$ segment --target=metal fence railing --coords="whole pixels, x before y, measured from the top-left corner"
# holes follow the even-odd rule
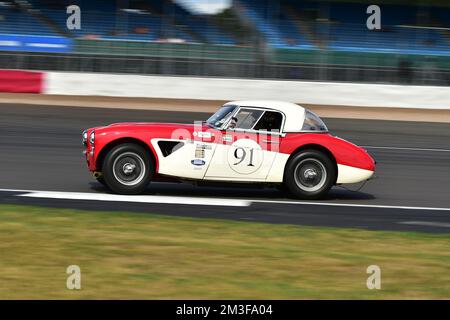
[[[10,52],[0,52],[0,69],[22,69],[56,71],[116,73],[125,73],[151,75],[208,76],[212,77],[253,78],[300,80],[387,83],[401,83],[421,85],[450,85],[450,69],[436,67],[432,61],[420,65],[407,61],[399,60],[397,64],[384,66],[351,64],[335,64],[324,52],[323,63],[296,63],[276,62],[257,58],[249,60],[234,60],[202,58],[141,57],[113,55],[39,53]]]

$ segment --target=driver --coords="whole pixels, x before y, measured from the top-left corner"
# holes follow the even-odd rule
[[[268,112],[266,116],[266,121],[265,126],[267,131],[271,131],[275,129],[278,129],[277,121],[277,117],[275,113],[271,112]]]
[[[236,117],[232,117],[230,122],[228,126],[228,129],[234,129],[236,127],[238,119]]]

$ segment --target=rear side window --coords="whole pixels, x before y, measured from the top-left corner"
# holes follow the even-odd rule
[[[305,117],[302,129],[302,131],[310,131],[327,132],[328,130],[326,126],[322,120],[315,114],[309,110],[305,110]]]

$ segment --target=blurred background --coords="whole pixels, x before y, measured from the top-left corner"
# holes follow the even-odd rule
[[[0,68],[115,73],[179,75],[250,78],[291,79],[385,83],[400,83],[424,85],[450,85],[450,2],[446,0],[413,1],[401,0],[349,0],[345,1],[283,0],[116,0],[91,0],[87,1],[65,0],[12,0],[0,2]],[[381,9],[381,30],[367,30],[366,21],[369,16],[366,11],[370,4],[377,4]],[[81,30],[68,30],[66,7],[75,4],[81,7]]]

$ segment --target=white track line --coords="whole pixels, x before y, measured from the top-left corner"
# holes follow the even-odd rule
[[[439,227],[450,228],[450,223],[438,222],[417,221],[405,221],[403,222],[397,222],[400,224],[413,225],[426,226],[435,227]]]
[[[343,203],[319,202],[292,201],[270,200],[248,200],[254,203],[265,203],[286,204],[309,205],[325,206],[346,207],[372,208],[392,209],[409,210],[419,210],[440,211],[450,211],[450,208],[434,207],[426,207],[404,206],[378,205],[363,204]]]
[[[397,150],[415,151],[419,151],[438,152],[450,152],[450,150],[448,149],[443,149],[423,148],[416,148],[402,147],[398,147],[380,146],[362,146],[363,148],[370,149],[378,149]]]
[[[89,193],[61,192],[51,191],[36,191],[18,195],[19,197],[40,198],[75,200],[106,201],[122,202],[143,203],[175,204],[184,205],[198,205],[221,206],[243,207],[250,206],[251,202],[243,200],[212,198],[181,197],[175,196],[152,196],[142,195],[130,196],[109,194]]]
[[[305,205],[343,207],[370,208],[410,210],[445,211],[450,211],[450,208],[434,207],[397,206],[344,203],[322,202],[274,200],[250,199],[213,198],[201,197],[187,197],[165,196],[157,196],[145,195],[129,196],[109,194],[95,193],[66,192],[52,191],[25,190],[7,189],[0,189],[0,192],[14,192],[23,193],[16,196],[35,198],[65,199],[70,200],[88,200],[125,202],[148,203],[180,204],[197,205],[228,206],[236,206],[244,207],[249,206],[253,203],[265,203],[282,204]]]

